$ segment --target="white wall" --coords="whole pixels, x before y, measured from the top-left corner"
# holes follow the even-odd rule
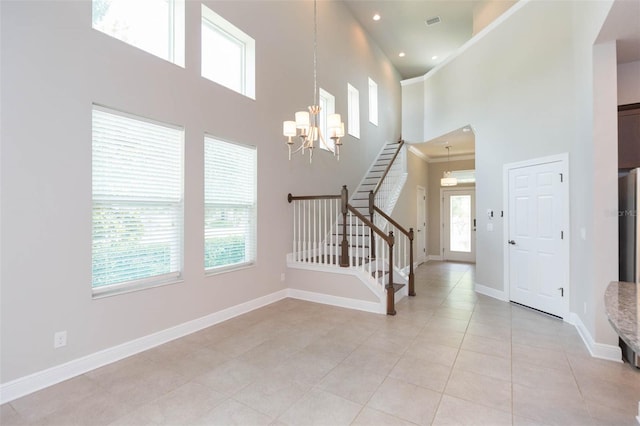
[[[420,92],[424,95],[423,139],[428,140],[467,124],[474,126],[476,138],[477,211],[502,210],[502,170],[503,164],[568,152],[570,156],[571,230],[571,310],[579,313],[592,336],[602,343],[615,344],[615,338],[606,330],[607,322],[599,307],[606,281],[595,284],[593,263],[605,262],[604,270],[610,268],[609,259],[603,260],[594,254],[594,247],[605,252],[615,249],[608,237],[602,241],[593,239],[596,225],[592,212],[610,208],[610,205],[596,206],[591,184],[594,180],[594,109],[593,44],[611,6],[611,1],[591,2],[525,1],[521,0],[468,44],[459,55],[430,72],[423,78],[403,83],[403,96]],[[478,216],[476,282],[499,291],[504,291],[503,268],[503,252],[506,240],[501,227],[495,227],[493,232],[486,232],[486,214]],[[597,191],[615,192],[615,188],[598,187]],[[579,237],[581,228],[586,233],[586,242]],[[406,123],[407,127],[415,128],[419,123]],[[587,314],[583,314],[583,302],[587,302]]]
[[[617,71],[617,85],[618,105],[623,105],[635,103],[640,103],[640,61],[618,64]]]
[[[336,110],[346,115],[348,81],[361,91],[361,105],[366,105],[368,76],[379,84],[380,126],[369,125],[362,106],[361,140],[346,136],[340,163],[326,152],[316,152],[312,166],[303,158],[288,163],[281,122],[312,102],[312,3],[306,2],[254,1],[209,1],[205,4],[256,39],[256,101],[247,99],[200,77],[199,42],[200,2],[186,2],[186,68],[181,68],[91,29],[91,1],[1,1],[1,172],[1,358],[0,383],[4,383],[280,290],[288,284],[280,281],[291,239],[291,209],[285,198],[288,192],[296,194],[338,193],[342,183],[354,188],[384,142],[398,140],[400,124],[400,85],[397,73],[340,2],[319,2],[320,21],[318,71],[319,85],[336,96]],[[94,103],[185,127],[185,238],[183,283],[94,300],[91,296],[91,107]],[[205,277],[203,270],[203,133],[258,146],[258,265],[244,270]],[[53,350],[53,333],[67,329],[69,342],[65,348]]]
[[[406,144],[404,149],[407,149],[407,166],[408,176],[404,186],[392,213],[392,217],[406,229],[413,228],[417,233],[417,186],[421,186],[426,189],[428,184],[428,163],[408,149]]]
[[[590,306],[594,313],[594,327],[591,331],[593,336],[599,341],[617,342],[617,335],[607,321],[599,321],[600,318],[606,318],[604,303],[604,293],[609,282],[618,280],[618,221],[618,199],[617,110],[617,88],[616,41],[594,45],[593,51],[594,58],[593,71],[594,84],[593,103],[593,185],[592,189],[593,199],[593,227],[592,236],[589,240],[593,246],[593,276],[592,280],[594,301]],[[586,319],[591,320],[588,315],[583,315]]]

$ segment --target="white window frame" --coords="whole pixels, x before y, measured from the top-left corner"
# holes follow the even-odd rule
[[[256,264],[257,253],[257,147],[227,141],[205,133],[204,139],[205,149],[204,161],[205,165],[204,200],[205,211],[204,236],[204,252],[203,265],[207,275],[242,269]],[[216,206],[231,209],[246,209],[248,221],[245,228],[240,230],[236,229],[226,234],[213,235],[212,237],[230,237],[244,235],[244,259],[239,262],[211,266],[207,266],[207,235],[217,234],[216,229],[207,227],[208,209]],[[212,160],[219,157],[210,157],[213,146],[206,146],[210,144],[221,144],[231,149],[245,150],[247,157],[232,161],[227,164],[217,164],[224,167],[219,170],[218,179],[215,179],[215,170],[209,170],[209,167],[216,167]],[[215,188],[232,191],[228,198],[221,202],[215,203],[208,200]],[[235,176],[233,166],[246,165],[242,162],[250,163],[250,170],[246,167],[241,169],[242,176]],[[239,192],[243,184],[251,186],[249,190],[245,188],[245,193]],[[208,180],[208,176],[214,176],[213,180]]]
[[[241,60],[240,69],[233,71],[240,74],[240,88],[231,87],[224,82],[218,81],[211,75],[206,75],[207,71],[205,68],[205,55],[212,55],[216,52],[205,52],[206,45],[201,34],[201,73],[202,77],[228,88],[250,98],[255,100],[255,40],[231,23],[203,4],[201,7],[201,28],[207,26],[210,30],[215,31],[221,36],[240,46],[240,50]],[[232,66],[234,65],[222,58],[217,64]]]
[[[476,183],[475,172],[475,168],[470,170],[452,170],[450,173],[450,177],[455,177],[458,183]]]
[[[377,126],[378,124],[378,86],[376,82],[370,78],[368,78],[369,105],[369,122]]]
[[[335,114],[335,97],[324,89],[320,88],[319,91],[319,105],[320,109],[319,116],[319,128],[324,140],[324,145],[320,140],[318,146],[322,149],[328,151],[333,152],[335,148],[335,142],[330,137],[327,118],[330,114]]]
[[[94,298],[113,295],[181,281],[183,262],[184,169],[184,128],[117,111],[93,104],[92,116],[92,293]],[[95,271],[108,266],[108,262],[120,259],[121,264],[127,264],[129,258],[138,260],[159,244],[165,245],[164,263],[146,263],[141,261],[142,269],[136,269],[129,264],[126,271],[117,266],[107,275],[103,272],[96,275]],[[96,222],[95,215],[101,212],[112,212],[116,215],[116,227],[104,220]],[[167,271],[160,273],[144,273],[144,267],[154,269],[164,265]],[[128,239],[133,232],[137,236],[129,243],[131,248],[123,246],[122,240]],[[134,277],[128,280],[116,278],[126,276],[127,272]],[[113,240],[106,248],[100,242]],[[96,280],[108,281],[96,285]],[[151,151],[144,151],[149,146],[153,147]],[[109,231],[115,227],[119,231]],[[110,246],[117,246],[113,251]],[[124,214],[126,218],[117,217]],[[150,257],[152,261],[158,258]]]
[[[96,3],[100,0],[92,0],[92,28],[103,33],[155,56],[173,63],[184,68],[185,64],[185,0],[165,0],[168,5],[167,30],[168,34],[166,55],[161,55],[151,50],[139,40],[128,40],[126,34],[120,34],[112,30],[113,24],[109,27],[101,26],[99,22],[96,22]],[[125,3],[129,6],[143,3],[130,0],[119,0],[123,3]],[[150,33],[150,29],[146,28],[138,32]],[[142,22],[149,22],[142,18]],[[149,5],[149,2],[144,3]],[[116,3],[114,6],[118,7]]]
[[[347,96],[348,110],[348,121],[347,126],[348,130],[348,134],[359,139],[360,137],[360,108],[359,91],[355,87],[348,83],[347,88],[348,98]]]

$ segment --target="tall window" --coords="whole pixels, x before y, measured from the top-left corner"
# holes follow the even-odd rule
[[[256,148],[222,141],[206,136],[204,141],[205,147],[205,220],[204,229],[205,243],[204,264],[206,270],[212,272],[246,266],[255,262],[256,254],[256,204],[257,184],[256,179],[257,159]]]
[[[321,88],[319,90],[319,105],[320,109],[319,116],[319,127],[325,143],[319,142],[318,146],[322,149],[333,151],[335,143],[329,136],[328,121],[327,117],[331,114],[335,114],[335,97]]]
[[[369,95],[369,120],[373,125],[378,125],[378,87],[376,82],[370,78],[368,79]]]
[[[92,282],[94,295],[155,285],[176,280],[180,274],[182,263],[183,183],[183,129],[95,106],[94,105],[92,123]]]
[[[154,55],[184,67],[185,22],[184,15],[184,0],[92,0],[92,24],[93,28]]]
[[[202,41],[201,46],[202,76],[219,84],[255,100],[255,40],[202,4]]]
[[[348,121],[347,126],[349,134],[357,138],[360,138],[360,113],[359,92],[356,88],[349,84],[348,85]]]

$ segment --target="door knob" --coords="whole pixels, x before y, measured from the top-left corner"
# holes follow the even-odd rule
[[[509,239],[508,244],[512,245],[516,245],[516,242],[514,240],[510,240]]]

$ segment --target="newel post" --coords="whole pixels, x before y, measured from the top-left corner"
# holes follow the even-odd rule
[[[409,228],[409,244],[410,250],[409,257],[410,263],[409,267],[409,271],[408,286],[409,284],[408,295],[411,296],[416,296],[415,290],[414,273],[414,255],[413,246],[414,232],[413,228]]]
[[[341,211],[343,216],[342,225],[342,237],[341,246],[340,267],[349,267],[348,242],[347,236],[347,232],[348,194],[347,186],[344,185],[341,192]]]
[[[369,211],[370,219],[371,223],[375,223],[374,221],[374,217],[375,195],[373,191],[370,191],[369,196]],[[376,257],[375,236],[373,231],[371,228],[370,233],[370,260],[374,260]]]
[[[394,270],[393,261],[393,248],[395,240],[394,239],[393,231],[390,231],[389,234],[389,279],[386,287],[387,293],[387,315],[396,315],[395,304],[395,291],[393,283],[393,274]]]

